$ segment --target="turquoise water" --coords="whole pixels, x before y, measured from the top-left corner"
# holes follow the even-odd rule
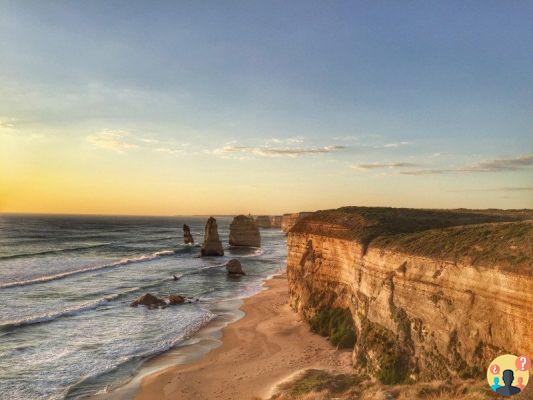
[[[182,244],[182,224],[187,222],[197,243],[202,241],[206,218],[104,217],[68,216],[5,216],[0,216],[0,376],[0,399],[56,399],[85,397],[132,374],[147,358],[176,346],[215,318],[219,301],[247,297],[259,291],[265,279],[284,268],[286,253],[285,236],[279,230],[261,230],[262,244],[261,249],[232,250],[227,247],[230,218],[218,218],[219,233],[227,254],[223,257],[199,258],[199,245],[187,246]],[[188,297],[191,303],[159,310],[129,307],[130,301],[147,292],[157,295],[180,294]],[[230,257],[239,259],[248,274],[238,279],[228,277],[223,265]],[[174,281],[172,275],[180,276],[180,281]]]

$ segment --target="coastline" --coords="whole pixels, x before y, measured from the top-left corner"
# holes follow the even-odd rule
[[[236,399],[269,398],[274,388],[281,382],[303,369],[316,368],[345,372],[350,370],[351,351],[338,351],[324,338],[310,332],[309,327],[288,305],[288,285],[285,273],[275,276],[265,282],[266,289],[244,300],[239,312],[245,315],[225,322],[226,326],[221,330],[210,326],[194,340],[202,341],[202,351],[197,349],[189,354],[182,349],[180,358],[171,352],[162,354],[147,362],[145,368],[146,372],[124,387],[98,398],[119,399],[133,397],[137,400],[174,399]],[[217,331],[221,339],[216,338]]]

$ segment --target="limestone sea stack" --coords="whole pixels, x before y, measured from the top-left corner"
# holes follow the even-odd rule
[[[229,242],[230,246],[260,247],[260,233],[252,217],[250,217],[243,215],[237,215],[233,220],[230,226]]]
[[[201,256],[223,256],[224,254],[223,248],[221,242],[219,238],[217,225],[216,218],[210,217],[207,221],[205,228],[204,241],[201,248]]]
[[[258,228],[270,228],[272,227],[271,222],[271,220],[269,216],[264,215],[262,216],[256,216],[255,218],[255,222]]]
[[[186,224],[184,224],[183,227],[183,233],[184,243],[187,244],[194,244],[194,239],[190,231],[190,227]]]

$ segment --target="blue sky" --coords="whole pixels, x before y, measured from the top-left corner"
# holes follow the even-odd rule
[[[428,207],[532,207],[533,127],[533,2],[437,1],[300,2],[251,1],[123,2],[0,1],[0,155],[4,159],[0,205],[6,211],[173,213],[250,211],[277,212],[324,208],[353,204]],[[185,189],[192,200],[217,191],[228,192],[216,202],[206,200],[195,206],[177,200]],[[138,196],[139,187],[145,193],[163,193],[176,203],[169,204]],[[20,190],[20,184],[35,184],[39,198],[46,200],[40,206],[32,200],[36,193]],[[327,192],[310,196],[318,186]],[[92,193],[113,193],[112,199]],[[60,197],[67,192],[76,192],[79,196]],[[131,196],[139,199],[132,207]]]

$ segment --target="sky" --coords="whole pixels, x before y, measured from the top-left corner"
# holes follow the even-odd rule
[[[270,214],[333,208],[348,205],[442,208],[533,208],[533,1],[178,1],[0,1],[0,212],[172,215],[179,214]]]

